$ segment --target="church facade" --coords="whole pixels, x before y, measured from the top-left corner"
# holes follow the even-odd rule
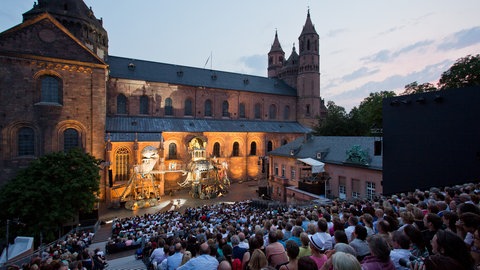
[[[100,198],[108,202],[117,200],[134,172],[134,166],[142,163],[142,150],[152,146],[158,149],[160,160],[154,169],[158,172],[155,176],[162,194],[177,189],[190,156],[187,145],[193,138],[202,138],[207,156],[228,164],[228,174],[232,182],[266,178],[265,167],[267,153],[311,131],[326,111],[320,96],[319,39],[308,12],[299,40],[299,54],[294,47],[291,54],[287,59],[276,34],[268,56],[268,77],[264,77],[161,63],[108,54],[108,34],[90,8],[81,0],[39,0],[32,9],[23,13],[23,22],[0,34],[0,111],[1,144],[0,157],[1,183],[10,180],[19,169],[26,167],[31,160],[49,153],[79,147],[103,161]]]

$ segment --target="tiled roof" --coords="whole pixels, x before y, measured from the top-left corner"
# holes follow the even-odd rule
[[[289,96],[297,96],[296,90],[278,79],[235,73],[206,69],[162,63],[113,56],[109,56],[108,61],[110,68],[110,76],[114,78],[120,78],[136,80],[141,80],[153,82],[160,82],[183,85],[213,88],[234,90],[261,93],[282,95]]]
[[[370,159],[367,167],[381,170],[383,165],[382,162],[382,156],[374,156],[374,137],[353,137],[331,136],[311,136],[307,135],[302,137],[301,137],[268,153],[269,155],[280,156],[292,156],[291,153],[296,158],[312,158],[317,159],[317,153],[321,153],[321,157],[320,161],[326,163],[343,164],[347,157],[346,152],[356,145],[360,146],[361,150],[366,151]],[[305,140],[308,136],[309,140]]]
[[[246,120],[226,120],[182,118],[167,118],[118,116],[113,117],[107,117],[106,126],[107,140],[109,135],[112,141],[134,141],[136,136],[139,141],[159,141],[161,132],[258,132],[281,133],[309,133],[311,130],[296,122],[260,121]]]

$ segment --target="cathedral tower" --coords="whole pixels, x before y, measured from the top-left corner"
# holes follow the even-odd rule
[[[90,49],[102,59],[107,61],[108,53],[108,36],[106,31],[103,27],[103,23],[102,19],[97,19],[94,15],[92,9],[87,7],[85,3],[81,0],[38,0],[38,5],[36,2],[32,9],[23,14],[23,20],[24,22],[43,13],[47,12],[57,20]]]
[[[299,63],[297,81],[297,93],[298,97],[297,110],[297,120],[304,125],[312,127],[318,124],[317,118],[321,113],[320,83],[319,60],[319,37],[311,20],[309,11],[308,10],[306,22],[299,37]]]
[[[273,44],[272,44],[270,52],[268,54],[268,77],[271,78],[277,78],[281,69],[283,65],[285,54],[279,42],[277,32],[275,32],[275,36]]]

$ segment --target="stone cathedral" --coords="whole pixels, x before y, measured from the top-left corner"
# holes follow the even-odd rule
[[[319,38],[308,12],[298,40],[298,50],[293,46],[290,56],[286,57],[276,33],[271,47],[265,58],[268,63],[268,77],[264,77],[155,62],[122,56],[108,55],[108,29],[104,29],[103,23],[82,0],[39,0],[23,14],[23,21],[0,34],[0,166],[2,183],[11,179],[20,168],[25,168],[31,160],[48,153],[80,147],[102,161],[100,198],[107,202],[118,200],[125,191],[127,184],[136,173],[135,169],[142,161],[145,150],[157,149],[158,161],[153,166],[153,181],[161,195],[180,188],[178,183],[185,179],[184,172],[191,156],[188,145],[195,139],[201,140],[202,154],[220,164],[228,164],[227,174],[230,180],[239,182],[263,179],[268,176],[269,165],[266,153],[309,132],[325,114],[326,110],[320,97]]]

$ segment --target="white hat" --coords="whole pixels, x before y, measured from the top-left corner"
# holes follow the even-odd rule
[[[311,244],[317,249],[321,251],[325,250],[325,243],[324,239],[322,239],[318,234],[315,234],[308,236]]]

